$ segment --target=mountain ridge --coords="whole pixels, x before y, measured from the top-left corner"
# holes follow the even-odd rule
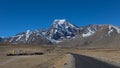
[[[104,36],[107,37],[112,37],[113,35],[118,36],[120,35],[120,27],[115,26],[110,24],[104,24],[100,25],[96,24],[92,24],[85,26],[79,27],[70,23],[70,22],[65,19],[55,19],[51,25],[48,29],[49,30],[37,30],[37,29],[33,31],[28,30],[25,32],[21,32],[17,34],[14,36],[4,38],[0,38],[0,41],[3,42],[7,42],[17,44],[21,43],[28,44],[55,44],[60,43],[66,40],[72,39],[79,38],[83,39],[87,37],[91,37],[96,38],[94,39],[98,40],[97,38]],[[82,41],[79,43],[82,45],[81,43]],[[104,39],[103,37],[102,39]]]

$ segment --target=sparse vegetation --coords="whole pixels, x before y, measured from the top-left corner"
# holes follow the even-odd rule
[[[0,68],[10,68],[10,67],[14,68],[18,67],[17,68],[21,67],[24,68],[52,68],[52,67],[56,68],[60,67],[60,66],[65,64],[66,65],[65,59],[66,57],[64,55],[71,52],[74,53],[85,55],[97,58],[98,59],[108,62],[110,62],[111,63],[119,66],[120,64],[120,57],[119,59],[120,48],[79,48],[63,47],[64,48],[58,47],[53,47],[45,46],[47,47],[37,46],[27,46],[23,45],[19,46],[20,45],[12,46],[9,45],[3,46],[1,44],[0,49]],[[39,55],[29,56],[31,55],[25,56],[17,56],[9,57],[11,56],[6,56],[7,53],[11,53],[9,52],[13,50],[16,50],[14,51],[20,50],[24,50],[29,53],[39,52],[43,52],[45,54],[43,55]]]

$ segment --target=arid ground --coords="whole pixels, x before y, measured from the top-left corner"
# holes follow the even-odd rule
[[[66,54],[70,53],[74,53],[82,55],[84,55],[96,58],[97,59],[102,61],[107,62],[114,65],[119,66],[120,66],[120,48],[73,48],[75,47],[69,48],[53,47],[49,46],[45,47],[38,46],[16,45],[12,46],[14,45],[0,45],[0,68],[65,68],[64,66],[68,64],[66,63],[69,59],[67,55]],[[42,55],[35,55],[19,56],[5,56],[9,53],[15,53],[20,50],[21,52],[32,53],[37,52],[41,52],[45,54]]]

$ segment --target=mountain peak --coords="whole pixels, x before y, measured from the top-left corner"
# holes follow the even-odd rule
[[[55,19],[49,30],[47,35],[49,39],[56,40],[61,40],[69,38],[71,38],[77,34],[78,28],[74,25],[69,22],[65,19]]]
[[[63,25],[68,24],[67,20],[65,19],[55,19],[53,23],[53,25],[59,26],[58,25],[60,26]]]
[[[64,19],[55,19],[54,21],[54,25],[55,23],[59,24],[63,24],[68,20]]]
[[[73,28],[76,27],[76,26],[72,24],[65,19],[55,19],[52,25],[52,26],[56,28],[61,27],[65,28],[64,27],[66,28],[71,27]]]
[[[17,34],[14,36],[6,38],[1,38],[0,36],[0,41],[14,43],[23,43],[32,44],[36,43],[34,44],[39,43],[37,44],[41,43],[39,44],[46,43],[56,43],[64,41],[62,40],[73,39],[77,37],[80,37],[80,39],[87,37],[104,38],[105,35],[105,37],[109,36],[107,37],[112,37],[118,35],[116,36],[120,35],[120,27],[109,24],[97,25],[99,24],[91,24],[86,26],[78,27],[73,24],[71,24],[68,20],[64,19],[55,19],[49,29],[43,29],[41,30],[37,29],[33,31],[28,30],[24,32],[21,32]]]

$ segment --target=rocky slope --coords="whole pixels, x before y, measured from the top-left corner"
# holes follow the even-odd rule
[[[54,20],[53,24],[52,24],[46,34],[46,37],[50,40],[52,41],[50,42],[60,42],[65,39],[69,39],[73,38],[78,34],[79,28],[72,24],[66,20],[65,19],[61,20],[57,19],[55,20]]]
[[[33,31],[33,32],[29,30],[25,31],[27,32],[22,32],[17,34],[14,36],[6,38],[5,37],[3,42],[8,42],[16,44],[20,43],[23,44],[21,43],[26,44],[50,44],[51,42],[50,41],[46,39],[46,36],[45,38],[43,34],[45,33],[43,31],[37,30]]]
[[[0,42],[2,42],[2,38],[0,36]]]
[[[70,23],[70,22],[65,19],[56,19],[56,21],[55,19],[49,29],[45,30],[37,30],[33,31],[27,30],[26,32],[22,32],[15,35],[15,36],[4,38],[0,38],[0,41],[4,42],[8,42],[16,44],[20,43],[29,44],[44,44],[59,43],[63,44],[67,46],[67,44],[69,44],[68,47],[70,44],[70,46],[74,45],[72,46],[78,46],[98,44],[119,44],[120,42],[119,43],[120,37],[120,28],[116,26],[107,24],[103,25],[99,25],[95,24],[86,26],[79,27]]]
[[[112,46],[116,47],[120,47],[120,41],[119,43],[120,39],[120,33],[119,32],[120,28],[112,25],[100,25],[98,29],[92,34],[91,35],[86,37],[87,36],[82,36],[85,34],[79,35],[74,39],[64,41],[61,43],[59,44],[62,45],[70,46],[85,47],[114,47]]]

